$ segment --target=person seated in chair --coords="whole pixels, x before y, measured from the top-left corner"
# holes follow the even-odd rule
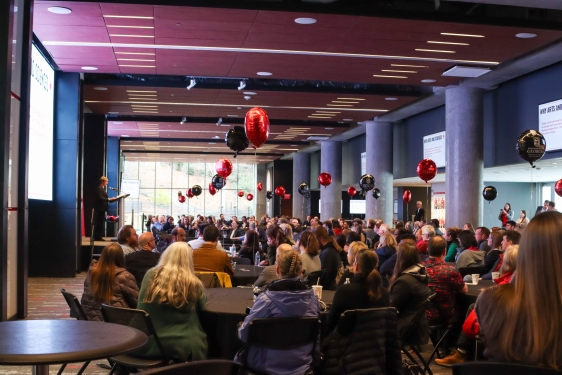
[[[201,247],[205,242],[203,238],[203,234],[205,229],[208,225],[206,223],[202,223],[197,225],[196,224],[197,230],[197,234],[198,238],[194,240],[192,240],[188,242],[188,246],[190,250],[191,251],[195,250]],[[216,249],[221,251],[225,251],[224,250],[220,242],[217,241]]]
[[[169,233],[171,232],[173,228],[175,228],[174,222],[174,218],[171,216],[170,215],[167,219],[166,224],[165,222],[162,228],[162,231]]]
[[[232,225],[232,230],[231,230],[229,238],[233,240],[240,240],[240,238],[244,236],[245,232],[245,230],[239,227],[239,225],[240,223],[236,221],[233,221],[231,225]]]
[[[238,336],[243,342],[247,342],[251,322],[257,318],[315,317],[319,317],[320,309],[319,301],[312,289],[308,288],[300,279],[302,271],[302,263],[298,254],[292,250],[278,254],[276,264],[276,273],[279,279],[268,286],[263,293],[259,294],[250,312],[238,329]],[[309,344],[302,347],[286,350],[263,349],[251,346],[247,348],[247,355],[236,354],[235,361],[241,361],[245,360],[245,364],[252,370],[271,375],[304,374],[309,370],[312,364],[312,354],[313,344]]]
[[[128,254],[125,257],[125,268],[135,277],[138,287],[140,288],[145,274],[149,269],[157,265],[161,255],[152,251],[156,248],[156,242],[152,232],[145,232],[140,236],[139,241],[140,251],[136,251]]]
[[[207,225],[204,230],[203,235],[204,244],[198,248],[194,250],[192,254],[193,258],[193,263],[195,271],[210,272],[225,272],[230,275],[234,275],[230,259],[227,253],[216,248],[218,243],[219,231],[214,225]]]
[[[138,236],[135,229],[132,225],[123,225],[118,232],[117,237],[118,243],[121,247],[125,255],[133,252],[138,251],[139,247]]]
[[[277,274],[276,267],[275,265],[271,265],[265,267],[259,275],[258,279],[254,283],[255,286],[260,287],[265,286],[270,284],[278,279]],[[288,252],[294,251],[291,245],[287,244],[282,244],[277,247],[276,252],[276,261],[279,255],[283,253]]]

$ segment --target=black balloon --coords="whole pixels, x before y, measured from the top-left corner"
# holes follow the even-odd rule
[[[374,188],[372,194],[375,199],[377,199],[381,196],[381,192],[378,188]]]
[[[218,190],[222,189],[226,184],[226,179],[217,174],[215,174],[212,178],[211,185]]]
[[[246,149],[249,145],[249,141],[246,135],[244,127],[240,126],[235,126],[230,129],[227,133],[225,138],[226,144],[231,150],[235,151],[235,159],[238,153]]]
[[[525,130],[521,135],[518,140],[516,147],[520,157],[529,162],[534,169],[533,162],[539,160],[544,156],[546,149],[546,142],[544,136],[539,132],[535,130]]]
[[[375,185],[375,178],[370,174],[364,174],[361,178],[359,184],[362,190],[365,191],[369,191],[373,189]]]
[[[305,183],[301,183],[298,188],[298,190],[299,194],[303,195],[303,196],[310,193],[310,190],[309,186]]]
[[[482,194],[483,198],[488,201],[492,201],[496,199],[497,195],[497,189],[493,186],[487,186],[483,189]]]
[[[268,199],[272,199],[273,197],[273,192],[271,190],[267,190],[266,194],[266,198]]]
[[[194,196],[198,196],[202,193],[202,189],[201,186],[197,185],[194,185],[191,189],[192,192]]]
[[[303,194],[304,198],[309,199],[311,195],[310,192],[305,192],[307,193]]]

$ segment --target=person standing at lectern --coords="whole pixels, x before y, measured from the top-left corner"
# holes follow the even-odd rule
[[[106,214],[108,207],[108,202],[113,202],[117,200],[116,198],[109,198],[105,188],[108,184],[108,178],[103,175],[100,179],[100,183],[96,191],[96,199],[94,207],[94,231],[93,235],[95,241],[104,241],[103,236],[105,233],[104,219],[105,221]]]
[[[422,209],[422,203],[421,201],[417,201],[416,204],[417,207],[415,216],[414,221],[419,221],[425,218],[425,211],[423,207]]]

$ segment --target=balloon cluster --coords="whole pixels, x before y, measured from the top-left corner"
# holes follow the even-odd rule
[[[226,179],[218,174],[215,174],[212,178],[210,185],[215,189],[218,191],[219,190],[223,188],[226,184]]]
[[[186,201],[186,197],[184,196],[183,195],[182,191],[178,191],[178,202],[180,203],[184,203]],[[186,193],[187,195],[187,192]]]
[[[213,182],[209,183],[209,192],[213,197],[216,194],[217,190],[213,185],[212,183]]]
[[[311,195],[309,186],[305,183],[304,182],[300,184],[298,188],[298,193],[302,195],[304,198],[309,199]]]

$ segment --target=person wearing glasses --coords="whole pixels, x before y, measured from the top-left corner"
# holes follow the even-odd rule
[[[156,241],[152,232],[144,232],[139,238],[139,244],[140,250],[128,254],[125,258],[125,268],[135,277],[137,285],[140,287],[142,283],[144,276],[149,269],[154,267],[157,265],[160,258],[160,254],[153,251],[156,247]]]

